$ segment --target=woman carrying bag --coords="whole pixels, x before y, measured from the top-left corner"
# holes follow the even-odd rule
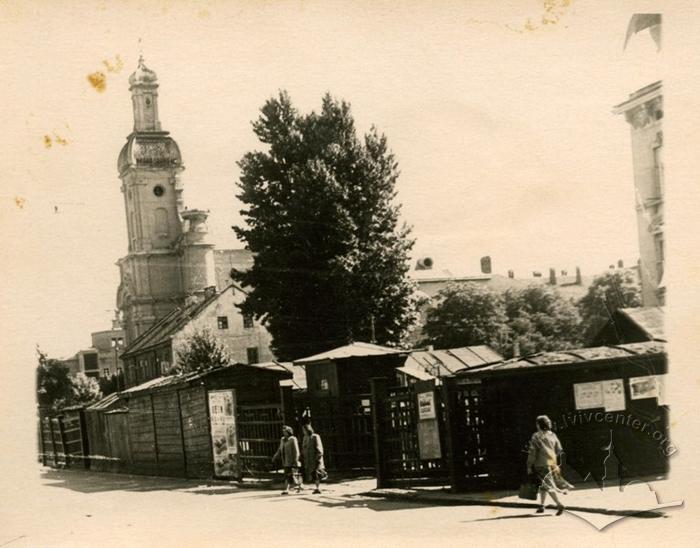
[[[561,443],[555,433],[551,431],[552,421],[545,415],[537,416],[536,423],[537,430],[530,439],[527,466],[528,475],[535,474],[539,483],[540,505],[536,513],[543,513],[545,508],[545,500],[548,493],[558,507],[556,515],[561,515],[565,508],[559,498],[558,493],[568,494],[568,489],[574,488],[561,475],[559,464],[559,458],[563,451]]]

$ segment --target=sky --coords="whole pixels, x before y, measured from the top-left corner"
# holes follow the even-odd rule
[[[119,281],[116,260],[127,253],[126,222],[115,161],[133,125],[128,79],[141,53],[159,78],[159,112],[162,125],[179,144],[186,169],[182,175],[186,206],[211,210],[209,224],[218,248],[241,247],[229,226],[241,222],[236,194],[237,162],[246,151],[259,147],[249,125],[266,99],[285,88],[300,111],[317,110],[326,91],[350,102],[358,128],[364,132],[373,124],[385,134],[402,170],[397,186],[404,221],[413,226],[414,258],[432,256],[436,268],[459,274],[478,274],[480,256],[491,255],[495,273],[529,276],[533,270],[581,268],[584,274],[597,274],[619,259],[632,266],[638,259],[629,126],[611,111],[634,91],[661,78],[664,57],[646,32],[635,36],[623,52],[624,34],[636,4],[551,0],[554,10],[547,13],[541,2],[525,0],[495,4],[491,2],[208,2],[3,2],[0,6],[3,130],[0,140],[4,158],[0,194],[0,225],[7,243],[0,252],[6,291],[2,301],[3,333],[10,343],[31,353],[36,343],[54,356],[67,356],[90,345],[90,332],[109,328]],[[107,75],[102,92],[91,85],[87,77],[98,70]]]

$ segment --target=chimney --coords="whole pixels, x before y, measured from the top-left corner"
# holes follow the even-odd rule
[[[418,270],[428,270],[432,269],[433,265],[433,260],[429,257],[425,257],[418,260],[415,269]]]
[[[578,285],[582,285],[582,279],[580,267],[576,267],[576,279],[575,283]]]
[[[617,263],[618,268],[624,268],[624,263],[622,259],[619,259]]]
[[[561,270],[561,275],[562,277],[566,277],[568,274],[567,270]]]
[[[540,277],[542,276],[541,272],[537,271],[533,271],[532,275],[534,276],[532,277]]]
[[[481,266],[481,272],[484,274],[491,274],[492,272],[491,257],[489,256],[485,256],[480,259]]]
[[[609,264],[609,269],[612,270],[614,270],[615,266],[616,265],[612,264],[610,266]]]
[[[552,285],[557,285],[557,283],[556,272],[554,268],[550,268],[549,271],[549,284]]]
[[[514,271],[512,270],[508,270],[508,278],[509,278],[513,279],[514,277]]]

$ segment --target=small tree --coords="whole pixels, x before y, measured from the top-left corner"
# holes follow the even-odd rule
[[[75,377],[71,378],[71,397],[68,403],[74,405],[88,405],[102,398],[102,393],[98,382],[95,378],[88,377],[83,373],[78,373]]]
[[[538,285],[531,285],[523,289],[511,289],[506,291],[504,295],[506,313],[508,321],[509,344],[502,344],[499,349],[505,357],[513,357],[516,344],[520,354],[525,355],[545,351],[552,351],[575,347],[580,341],[580,319],[578,311],[574,303],[560,294],[555,288]]]
[[[641,307],[641,292],[638,280],[630,270],[617,270],[600,275],[594,279],[585,296],[579,301],[578,306],[582,321],[583,340],[589,343],[606,324],[611,320],[613,312],[619,308]]]
[[[72,386],[68,368],[56,359],[50,359],[37,345],[38,365],[36,372],[37,376],[37,397],[38,403],[41,407],[50,408],[55,410],[66,404],[72,397]]]
[[[503,296],[482,286],[467,283],[465,284],[450,284],[438,294],[439,304],[429,310],[423,332],[426,336],[422,344],[431,344],[439,348],[445,348],[486,344],[498,347],[499,338],[507,327],[507,320]]]
[[[181,347],[176,350],[177,363],[169,370],[169,374],[177,374],[204,370],[227,365],[232,363],[225,346],[221,341],[216,338],[210,330],[205,328],[201,330],[195,330],[186,340]]]

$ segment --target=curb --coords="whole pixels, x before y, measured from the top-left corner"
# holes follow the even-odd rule
[[[399,500],[418,504],[429,503],[446,506],[493,506],[509,508],[520,508],[535,509],[540,506],[534,503],[505,501],[471,498],[457,498],[426,495],[413,491],[402,493],[387,492],[380,490],[373,490],[359,494],[363,496],[393,500]],[[629,517],[656,518],[663,517],[663,513],[659,511],[647,510],[615,510],[604,508],[573,506],[566,505],[566,510],[570,511]],[[552,505],[548,505],[547,508],[557,508]]]

